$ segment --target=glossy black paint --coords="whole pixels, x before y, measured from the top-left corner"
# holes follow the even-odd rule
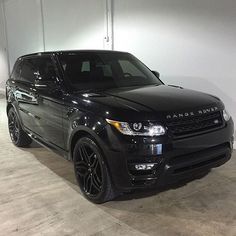
[[[23,83],[15,78],[10,78],[6,83],[7,99],[7,111],[12,105],[19,116],[22,126],[35,140],[59,153],[69,160],[73,159],[72,155],[74,146],[79,137],[86,135],[91,135],[103,152],[114,185],[119,189],[124,191],[129,189],[150,186],[164,182],[171,177],[175,179],[218,166],[227,161],[231,157],[234,125],[231,119],[218,129],[199,133],[176,139],[167,130],[167,135],[156,137],[146,137],[126,136],[121,134],[106,122],[105,118],[121,121],[156,121],[166,127],[167,123],[166,116],[170,114],[190,112],[215,107],[222,113],[225,105],[217,98],[207,94],[177,87],[163,85],[125,88],[75,92],[71,88],[64,76],[57,58],[58,54],[70,52],[49,52],[44,53],[28,55],[19,59],[18,62],[29,57],[39,57],[47,54],[53,59],[57,73],[57,79],[54,85],[47,84],[45,89],[44,84]],[[157,167],[155,173],[140,175],[132,174],[132,163],[156,163]],[[192,169],[175,172],[176,166],[193,166],[199,162],[206,163],[202,166]],[[162,144],[161,154],[156,153],[156,144]],[[215,158],[212,162],[206,162],[211,156]],[[225,157],[216,159],[221,153]],[[181,158],[180,162],[176,161],[176,158]]]

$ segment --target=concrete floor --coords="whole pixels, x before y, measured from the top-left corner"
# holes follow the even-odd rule
[[[36,144],[29,148],[20,149],[13,146],[8,135],[5,111],[5,100],[0,98],[0,201],[0,235],[76,235],[149,235],[159,235],[164,236],[179,235],[188,236],[193,235],[210,236],[215,235],[236,236],[236,151],[230,162],[223,166],[212,171],[203,178],[195,180],[178,187],[173,186],[161,191],[135,193],[123,196],[114,201],[101,205],[94,205],[83,198],[75,182],[72,164]]]

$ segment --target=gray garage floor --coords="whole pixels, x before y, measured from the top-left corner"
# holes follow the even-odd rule
[[[173,186],[166,190],[158,192],[140,192],[125,196],[103,205],[94,205],[84,199],[75,183],[72,164],[59,157],[55,154],[35,144],[31,148],[20,149],[13,146],[10,141],[7,130],[4,99],[0,99],[0,235],[97,235],[169,235],[202,235],[206,236],[219,235],[236,235],[236,151],[230,162],[223,166],[214,170],[203,178],[192,181],[179,187]]]

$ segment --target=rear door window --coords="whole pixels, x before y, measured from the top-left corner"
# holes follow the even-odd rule
[[[20,78],[22,63],[22,61],[18,60],[15,64],[11,75],[11,79],[15,80],[19,80]]]
[[[56,73],[53,62],[50,56],[42,56],[40,57],[35,57],[24,59],[24,60],[21,71],[21,81],[27,82],[32,84],[35,83],[35,80],[51,80],[56,77]]]
[[[30,83],[34,83],[35,79],[35,73],[36,71],[34,63],[34,59],[24,59],[21,71],[21,81]]]

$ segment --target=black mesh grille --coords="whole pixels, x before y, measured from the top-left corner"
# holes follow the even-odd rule
[[[199,116],[186,118],[179,120],[172,121],[168,121],[167,126],[168,128],[174,136],[177,136],[190,135],[193,133],[202,132],[217,128],[222,126],[223,124],[222,115],[221,117],[221,112],[214,112],[216,113],[207,114]]]

